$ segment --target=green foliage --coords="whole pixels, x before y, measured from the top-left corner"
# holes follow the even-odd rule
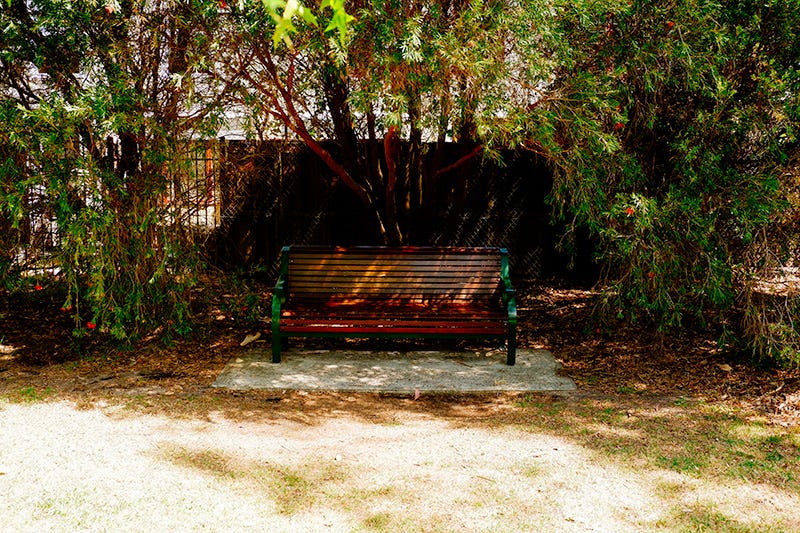
[[[184,147],[180,140],[193,125],[181,119],[175,94],[201,108],[202,100],[191,96],[192,84],[178,79],[194,66],[191,53],[202,49],[202,39],[190,40],[193,21],[191,11],[169,11],[170,26],[163,25],[165,13],[126,3],[106,10],[91,2],[78,2],[67,8],[60,2],[16,4],[2,12],[2,24],[14,30],[6,34],[7,51],[22,68],[0,79],[6,89],[0,110],[0,138],[4,144],[3,178],[0,193],[0,222],[16,229],[28,214],[27,196],[31,190],[41,191],[39,209],[55,219],[58,240],[49,260],[67,291],[63,308],[73,315],[77,338],[104,332],[119,340],[129,341],[156,329],[184,334],[190,327],[187,291],[194,283],[199,259],[172,195],[172,185],[182,171],[179,157]],[[168,51],[171,76],[150,76],[153,68],[158,69]],[[181,56],[175,53],[175,41],[184,42]],[[5,270],[6,280],[16,275]],[[60,36],[56,46],[51,36]]]
[[[224,277],[224,292],[220,310],[237,322],[253,326],[258,324],[263,317],[269,314],[269,310],[265,306],[265,302],[263,298],[262,289],[255,285],[242,273],[233,273]]]
[[[796,230],[800,205],[797,194],[798,143],[796,138],[800,81],[796,59],[800,50],[797,31],[800,15],[792,2],[780,1],[767,3],[687,1],[667,4],[639,3],[576,3],[563,7],[551,23],[570,39],[569,46],[553,47],[561,72],[539,102],[526,128],[525,138],[554,165],[556,177],[551,199],[558,215],[590,230],[598,241],[598,258],[605,266],[606,292],[603,309],[608,316],[651,322],[663,329],[710,322],[725,329],[725,339],[737,338],[760,357],[793,364],[800,363],[797,340],[800,331],[792,313],[778,310],[797,308],[797,298],[773,298],[769,305],[756,296],[757,281],[776,274],[782,266],[797,266]]]

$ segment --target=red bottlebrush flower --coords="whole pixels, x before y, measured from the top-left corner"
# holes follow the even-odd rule
[[[621,122],[617,122],[614,127],[615,130],[618,131],[622,130],[624,128],[624,124]]]
[[[647,276],[649,279],[653,279],[655,277],[655,273],[651,271],[649,272],[648,272]]]
[[[227,4],[226,0],[220,0],[219,2],[219,6],[222,10],[223,9],[227,8]]]
[[[625,211],[628,217],[634,215],[635,211],[634,208],[630,207],[627,207]]]
[[[86,325],[88,329],[92,330],[96,328],[96,324],[90,321],[86,323]]]
[[[675,23],[672,21],[668,21],[666,24],[667,29],[670,30],[674,27]]]
[[[39,284],[36,284],[34,288],[35,288],[36,291],[40,291],[43,290],[43,286]]]

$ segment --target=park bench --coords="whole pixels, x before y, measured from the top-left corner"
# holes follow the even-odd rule
[[[434,338],[503,340],[507,342],[507,365],[514,365],[516,348],[516,308],[515,293],[510,281],[507,250],[498,248],[362,247],[335,248],[290,246],[282,249],[279,277],[274,290],[272,306],[272,361],[280,363],[283,340],[290,337],[399,338]]]

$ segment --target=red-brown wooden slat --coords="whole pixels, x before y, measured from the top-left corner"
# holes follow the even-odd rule
[[[349,253],[353,254],[364,253],[379,253],[383,252],[390,253],[414,254],[447,253],[457,254],[462,253],[482,253],[497,254],[498,249],[492,247],[446,246],[426,246],[422,247],[408,246],[391,247],[383,246],[341,246],[331,247],[325,246],[305,245],[303,246],[293,246],[291,249],[293,253]]]
[[[405,320],[420,322],[429,322],[463,320],[501,320],[505,318],[501,313],[493,309],[489,310],[475,310],[471,309],[460,312],[436,313],[432,316],[418,311],[402,313],[398,312],[389,312],[372,315],[358,311],[352,312],[333,312],[307,313],[302,310],[287,310],[283,316],[290,320],[301,320],[305,319],[319,321],[335,320],[359,322],[393,322]]]
[[[363,293],[370,294],[434,294],[438,293],[447,294],[475,294],[486,293],[493,294],[499,292],[493,287],[474,285],[438,285],[406,286],[391,284],[379,284],[336,284],[322,285],[315,287],[311,285],[300,285],[290,286],[290,293],[299,293],[304,292],[318,294],[337,293],[348,294],[359,294]]]
[[[437,292],[456,293],[462,291],[478,294],[495,295],[499,293],[499,288],[494,284],[481,283],[471,284],[446,284],[442,283],[420,284],[398,284],[376,281],[372,283],[365,282],[355,283],[327,283],[316,286],[310,283],[298,283],[289,285],[288,290],[292,293],[297,292],[312,293],[316,290],[321,293],[340,292],[344,295],[361,291],[368,292],[374,292],[391,295],[395,291],[398,295],[405,294],[427,294],[432,291]]]
[[[361,301],[345,304],[332,304],[328,302],[305,301],[292,303],[284,308],[285,313],[304,314],[310,314],[315,316],[334,315],[338,314],[345,315],[353,315],[360,314],[371,315],[386,314],[403,315],[416,312],[421,313],[435,313],[439,315],[468,316],[496,313],[502,314],[503,310],[493,302],[487,300],[483,306],[480,302],[469,302],[470,305],[457,306],[453,305],[438,305],[435,301],[428,304],[421,302],[405,305],[382,305],[378,302]]]
[[[440,295],[430,295],[426,298],[419,295],[415,295],[404,298],[388,298],[372,295],[353,295],[347,296],[335,295],[331,298],[322,298],[317,295],[305,297],[301,295],[290,295],[290,300],[285,304],[285,308],[345,308],[350,307],[355,308],[368,306],[374,313],[389,309],[426,309],[436,311],[462,306],[472,306],[498,308],[498,304],[495,297],[488,297],[476,298],[471,295],[460,298],[449,296],[444,300]]]
[[[434,249],[436,248],[414,251],[410,251],[406,248],[393,248],[389,247],[375,250],[350,248],[346,249],[332,250],[320,249],[308,249],[301,247],[293,247],[291,251],[292,257],[396,257],[442,257],[447,258],[468,257],[472,256],[479,257],[495,257],[499,254],[496,249]]]
[[[491,308],[481,308],[473,307],[462,309],[443,308],[415,306],[388,308],[373,307],[369,310],[363,310],[356,307],[347,308],[325,307],[318,309],[314,309],[308,306],[300,307],[292,306],[285,309],[283,314],[287,316],[354,316],[374,316],[378,315],[391,316],[414,316],[434,313],[438,316],[451,317],[476,317],[496,315],[502,316],[502,310],[495,307]]]
[[[310,258],[301,258],[290,260],[289,264],[294,267],[302,267],[320,269],[333,265],[361,267],[378,266],[385,268],[404,267],[417,267],[430,268],[437,267],[444,268],[453,267],[474,268],[489,267],[499,264],[499,261],[486,258],[477,258],[473,259],[465,258],[457,260],[451,259],[447,260],[438,258],[424,259],[390,259],[384,260],[364,258],[360,259],[347,259],[325,258],[314,259]]]
[[[421,328],[396,326],[389,328],[363,326],[359,327],[348,326],[334,327],[294,326],[290,325],[282,326],[281,331],[288,333],[331,333],[344,334],[387,333],[415,335],[426,334],[433,335],[437,334],[460,335],[502,335],[506,333],[506,325],[501,325],[491,328],[483,328],[471,327],[462,323],[460,326],[450,328],[434,327]]]
[[[500,278],[499,273],[494,269],[471,270],[439,269],[372,269],[368,270],[355,268],[350,270],[339,269],[335,270],[291,269],[289,273],[289,277],[299,278],[340,277],[345,278],[354,276],[369,277],[396,277],[401,278],[407,276],[414,275],[420,277],[428,277],[458,279],[458,276],[471,276],[495,278]]]
[[[358,325],[380,324],[384,325],[401,324],[425,326],[441,323],[463,323],[465,319],[481,323],[486,322],[501,322],[503,317],[497,314],[472,315],[460,316],[456,315],[428,317],[422,316],[403,316],[399,315],[377,316],[355,315],[357,316],[343,315],[293,315],[289,314],[284,317],[289,323],[300,323],[304,322],[317,323],[333,323],[340,322]]]
[[[490,276],[499,276],[499,272],[495,268],[487,267],[471,269],[433,266],[425,267],[416,266],[412,267],[405,266],[394,268],[347,266],[335,265],[331,267],[316,269],[295,268],[291,264],[289,275],[296,276],[331,275],[338,276],[361,275],[366,276],[389,275],[399,276],[417,273],[421,275],[432,275],[457,277],[467,275]]]
[[[363,315],[351,316],[347,315],[301,316],[294,316],[290,314],[282,317],[286,324],[298,324],[302,323],[315,324],[341,324],[364,325],[379,325],[391,327],[405,324],[419,326],[431,326],[444,323],[464,323],[487,324],[505,323],[504,317],[498,315],[462,316],[440,316],[435,318],[429,318],[422,315],[397,316],[389,316],[378,319]]]
[[[429,290],[438,291],[455,292],[459,290],[468,290],[475,293],[483,292],[493,294],[498,292],[499,288],[495,283],[478,282],[474,283],[436,283],[404,284],[378,280],[373,281],[365,280],[349,283],[338,282],[334,281],[322,283],[315,285],[310,282],[297,282],[292,284],[290,279],[289,292],[307,292],[317,290],[324,292],[340,290],[344,293],[365,289],[369,292],[391,293],[392,290],[396,290],[400,293],[416,292],[423,293]]]
[[[321,275],[315,279],[311,276],[288,276],[289,284],[341,284],[346,285],[362,283],[377,283],[413,286],[422,285],[451,285],[455,286],[472,285],[478,285],[499,286],[499,277],[480,275],[465,277],[461,279],[443,276],[433,277],[426,277],[410,271],[406,276],[398,275],[367,275],[354,273],[347,275]]]

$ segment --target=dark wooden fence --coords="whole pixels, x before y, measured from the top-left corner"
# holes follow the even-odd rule
[[[273,268],[280,249],[285,244],[360,245],[381,244],[381,237],[373,215],[345,185],[329,186],[330,170],[302,143],[283,141],[260,143],[241,141],[221,141],[218,164],[219,218],[208,252],[222,265],[241,267],[261,263]],[[551,174],[544,164],[532,154],[505,154],[503,166],[491,161],[478,161],[452,179],[444,180],[425,202],[433,208],[412,222],[410,244],[427,245],[501,246],[510,249],[515,274],[520,277],[537,278],[562,269],[565,260],[555,252],[554,232],[545,198],[551,186]]]

